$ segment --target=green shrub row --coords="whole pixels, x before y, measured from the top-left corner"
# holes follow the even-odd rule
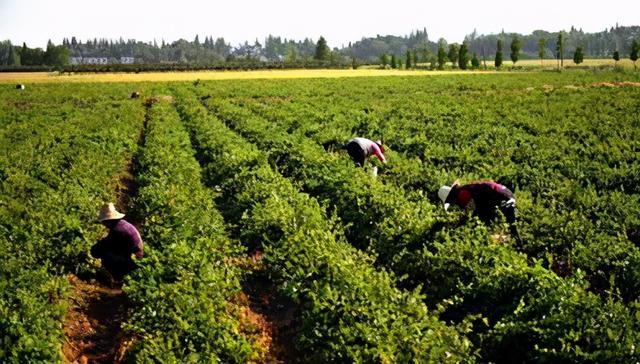
[[[201,173],[187,134],[173,106],[165,102],[158,102],[150,108],[139,165],[139,194],[136,200],[136,213],[143,218],[142,231],[145,242],[145,258],[139,262],[139,268],[127,279],[125,290],[132,304],[132,313],[125,327],[128,333],[138,337],[128,359],[137,362],[248,362],[253,352],[252,344],[240,333],[238,312],[228,301],[241,291],[242,269],[230,264],[231,258],[242,254],[243,249],[227,238],[222,217],[215,208],[211,192],[201,185]]]
[[[115,189],[114,177],[124,169],[125,162],[132,154],[143,118],[141,104],[120,100],[107,101],[97,95],[111,93],[96,89],[88,90],[97,102],[86,108],[78,107],[71,101],[54,100],[63,94],[60,90],[42,89],[24,97],[8,97],[4,101],[13,105],[17,102],[26,102],[30,109],[21,113],[15,110],[4,116],[0,139],[0,257],[0,361],[10,363],[37,362],[56,362],[61,360],[61,347],[63,340],[62,323],[66,311],[69,286],[62,275],[84,270],[87,264],[89,246],[99,237],[101,230],[96,221],[97,210],[103,202],[112,197]]]
[[[267,271],[283,293],[303,307],[300,328],[296,341],[304,360],[310,362],[410,362],[448,362],[473,361],[469,342],[459,331],[436,319],[433,313],[429,313],[419,293],[396,290],[392,277],[385,272],[373,268],[371,258],[353,248],[343,240],[341,228],[332,220],[325,219],[325,213],[316,200],[298,191],[296,187],[269,166],[266,159],[258,149],[231,131],[222,122],[210,115],[189,92],[177,90],[180,95],[178,109],[191,133],[209,184],[217,186],[221,191],[221,205],[229,217],[239,225],[240,235],[248,244],[262,246],[265,251],[264,261]]]

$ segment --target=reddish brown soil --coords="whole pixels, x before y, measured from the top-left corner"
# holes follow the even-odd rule
[[[63,348],[64,357],[71,363],[119,363],[123,358],[128,342],[121,334],[121,323],[126,320],[127,310],[127,300],[121,288],[111,288],[94,281],[88,282],[80,279],[74,275],[69,275],[68,279],[74,289],[70,302],[70,306],[64,325],[64,331],[66,338]]]
[[[262,251],[254,251],[243,265],[254,271],[247,279],[243,285],[243,292],[235,298],[234,303],[239,307],[241,322],[241,329],[258,350],[257,356],[250,361],[253,363],[296,363],[299,356],[293,343],[296,331],[299,308],[292,302],[278,295],[276,287],[266,278],[261,273],[262,261]]]

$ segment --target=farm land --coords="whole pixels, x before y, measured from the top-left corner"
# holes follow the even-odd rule
[[[126,79],[133,82],[98,82],[108,75],[68,76],[72,82],[26,82],[25,90],[15,90],[16,78],[5,78],[0,86],[0,249],[0,362],[128,361],[137,362],[499,362],[637,362],[640,355],[640,76],[634,72],[588,71],[419,74],[375,73],[381,77],[318,78],[313,71],[304,79],[211,80],[190,74],[191,79]],[[98,208],[112,200],[142,232],[146,254],[114,300],[121,306],[113,337],[91,347],[92,337],[80,337],[68,319],[91,305],[82,288],[99,265],[87,252],[104,231],[95,221]],[[445,212],[436,194],[440,185],[491,178],[514,190],[518,203],[521,244],[511,239],[505,223],[486,226],[457,210]],[[384,140],[388,165],[370,159],[364,169],[355,169],[341,146],[354,135]]]

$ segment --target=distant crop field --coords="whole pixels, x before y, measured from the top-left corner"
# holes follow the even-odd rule
[[[616,61],[612,59],[585,59],[580,65],[576,65],[571,57],[564,59],[564,68],[582,67],[589,66],[589,67],[606,66],[616,66]],[[540,60],[526,59],[528,60],[519,60],[516,64],[520,66],[541,66]],[[633,69],[633,63],[629,58],[621,59],[617,62],[617,66],[629,69]],[[542,63],[542,67],[556,67],[558,62],[556,59],[544,59]],[[504,61],[504,65],[510,66],[514,63],[508,59]],[[640,67],[640,61],[635,63]],[[493,60],[491,60],[491,64],[493,64]],[[489,66],[489,61],[486,62]]]
[[[81,74],[63,74],[42,72],[28,73],[0,73],[0,83],[49,83],[106,82],[156,82],[202,80],[230,80],[253,79],[286,79],[309,78],[336,78],[386,76],[419,76],[463,73],[468,74],[493,72],[491,71],[437,71],[415,70],[383,70],[367,68],[369,69],[343,70],[321,69],[306,70],[236,71],[171,72],[129,73]]]
[[[128,217],[137,218],[146,254],[123,287],[130,313],[122,317],[121,336],[132,339],[121,353],[128,362],[271,362],[265,355],[275,351],[272,340],[261,335],[247,295],[255,294],[263,311],[275,312],[273,325],[286,334],[291,355],[303,363],[348,362],[374,363],[595,362],[633,363],[640,360],[640,208],[640,73],[603,71],[531,72],[330,71],[202,72],[198,74],[231,78],[188,82],[116,83],[117,77],[131,77],[127,81],[160,81],[160,76],[193,79],[194,74],[165,74],[62,76],[17,90],[11,84],[0,85],[0,288],[0,357],[10,362],[55,362],[75,360],[62,348],[68,340],[65,320],[74,301],[69,276],[94,273],[100,266],[87,252],[104,231],[95,219],[102,201],[120,202]],[[511,237],[503,220],[487,226],[457,207],[445,212],[436,191],[458,179],[463,183],[492,178],[512,189],[517,200],[520,243]],[[357,169],[341,147],[355,136],[384,140],[387,165],[373,158]],[[300,79],[231,79],[258,75]],[[137,188],[122,188],[125,174]],[[396,75],[400,77],[359,77],[355,75]]]

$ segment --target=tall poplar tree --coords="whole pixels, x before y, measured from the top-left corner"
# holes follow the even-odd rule
[[[519,54],[521,50],[521,43],[518,37],[514,37],[512,41],[510,46],[511,52],[510,57],[513,63],[513,65],[515,65],[519,59]]]
[[[501,39],[497,39],[497,45],[495,59],[494,63],[496,68],[500,68],[502,64],[503,60],[503,44]]]
[[[458,61],[459,49],[457,44],[451,44],[449,47],[448,56],[448,60],[452,63],[452,67],[455,68]]]
[[[446,54],[444,42],[440,41],[438,47],[437,59],[438,69],[442,70],[443,69],[446,62]]]
[[[314,58],[316,60],[324,61],[329,60],[330,56],[330,50],[325,39],[321,36],[318,41],[316,46]]]
[[[638,60],[640,51],[640,44],[637,40],[633,40],[631,48],[630,56],[630,60],[632,61],[634,65],[634,69],[638,70],[637,69],[636,62]]]
[[[538,56],[540,60],[541,64],[542,67],[543,65],[543,60],[545,56],[546,41],[544,38],[540,38],[538,42]]]
[[[467,69],[467,65],[469,61],[468,51],[468,47],[466,42],[463,42],[461,46],[460,47],[458,57],[458,64],[459,68],[465,70]]]

